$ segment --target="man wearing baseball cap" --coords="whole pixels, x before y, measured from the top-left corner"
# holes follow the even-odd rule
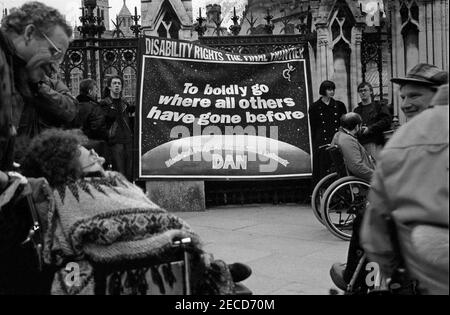
[[[429,107],[430,102],[437,91],[438,87],[444,84],[448,83],[448,72],[441,69],[433,65],[423,63],[419,63],[410,70],[404,78],[392,78],[391,81],[396,84],[400,84],[400,93],[401,103],[400,107],[408,120],[415,116]]]

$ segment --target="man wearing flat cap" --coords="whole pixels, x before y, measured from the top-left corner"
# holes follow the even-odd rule
[[[395,78],[391,79],[392,82],[400,85],[399,95],[402,100],[400,106],[407,119],[410,119],[429,107],[430,102],[437,91],[438,87],[444,84],[448,83],[448,72],[441,69],[433,65],[421,63],[414,67],[407,73],[406,77],[400,78]]]
[[[400,94],[403,100],[402,109],[410,120],[395,132],[381,153],[371,184],[368,207],[364,215],[360,236],[361,244],[370,261],[377,262],[384,277],[395,279],[401,269],[405,269],[402,278],[409,278],[408,281],[397,282],[409,293],[416,292],[423,294],[449,294],[449,181],[449,127],[448,84],[448,73],[430,65],[420,64],[411,70],[405,78],[397,78],[392,81],[401,85]]]

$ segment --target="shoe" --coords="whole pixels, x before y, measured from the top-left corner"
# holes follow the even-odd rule
[[[347,289],[348,284],[344,281],[344,273],[346,266],[346,264],[338,263],[334,263],[331,268],[330,271],[330,275],[333,282],[339,289],[346,291]]]
[[[252,271],[250,267],[242,263],[236,263],[230,264],[228,265],[233,281],[236,282],[240,282],[248,278],[252,273]]]

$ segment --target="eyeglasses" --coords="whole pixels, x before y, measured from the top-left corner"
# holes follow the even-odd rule
[[[56,45],[48,36],[36,27],[35,27],[38,32],[46,39],[51,46],[52,46],[53,50],[51,50],[50,49],[52,58],[57,59],[57,60],[62,59],[63,55],[63,51],[59,48]]]
[[[371,92],[370,89],[361,89],[357,92],[362,93],[366,93]]]

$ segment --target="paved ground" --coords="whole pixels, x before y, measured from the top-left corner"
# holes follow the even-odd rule
[[[207,251],[213,253],[215,258],[224,260],[229,263],[237,261],[246,263],[252,267],[253,275],[243,283],[251,289],[255,294],[268,295],[275,295],[328,294],[330,288],[335,288],[329,276],[329,269],[332,263],[338,261],[345,261],[349,243],[338,239],[315,219],[310,206],[294,204],[279,206],[267,205],[233,206],[221,207],[210,209],[205,212],[188,212],[176,213],[181,217],[185,219],[197,232],[203,240]]]

